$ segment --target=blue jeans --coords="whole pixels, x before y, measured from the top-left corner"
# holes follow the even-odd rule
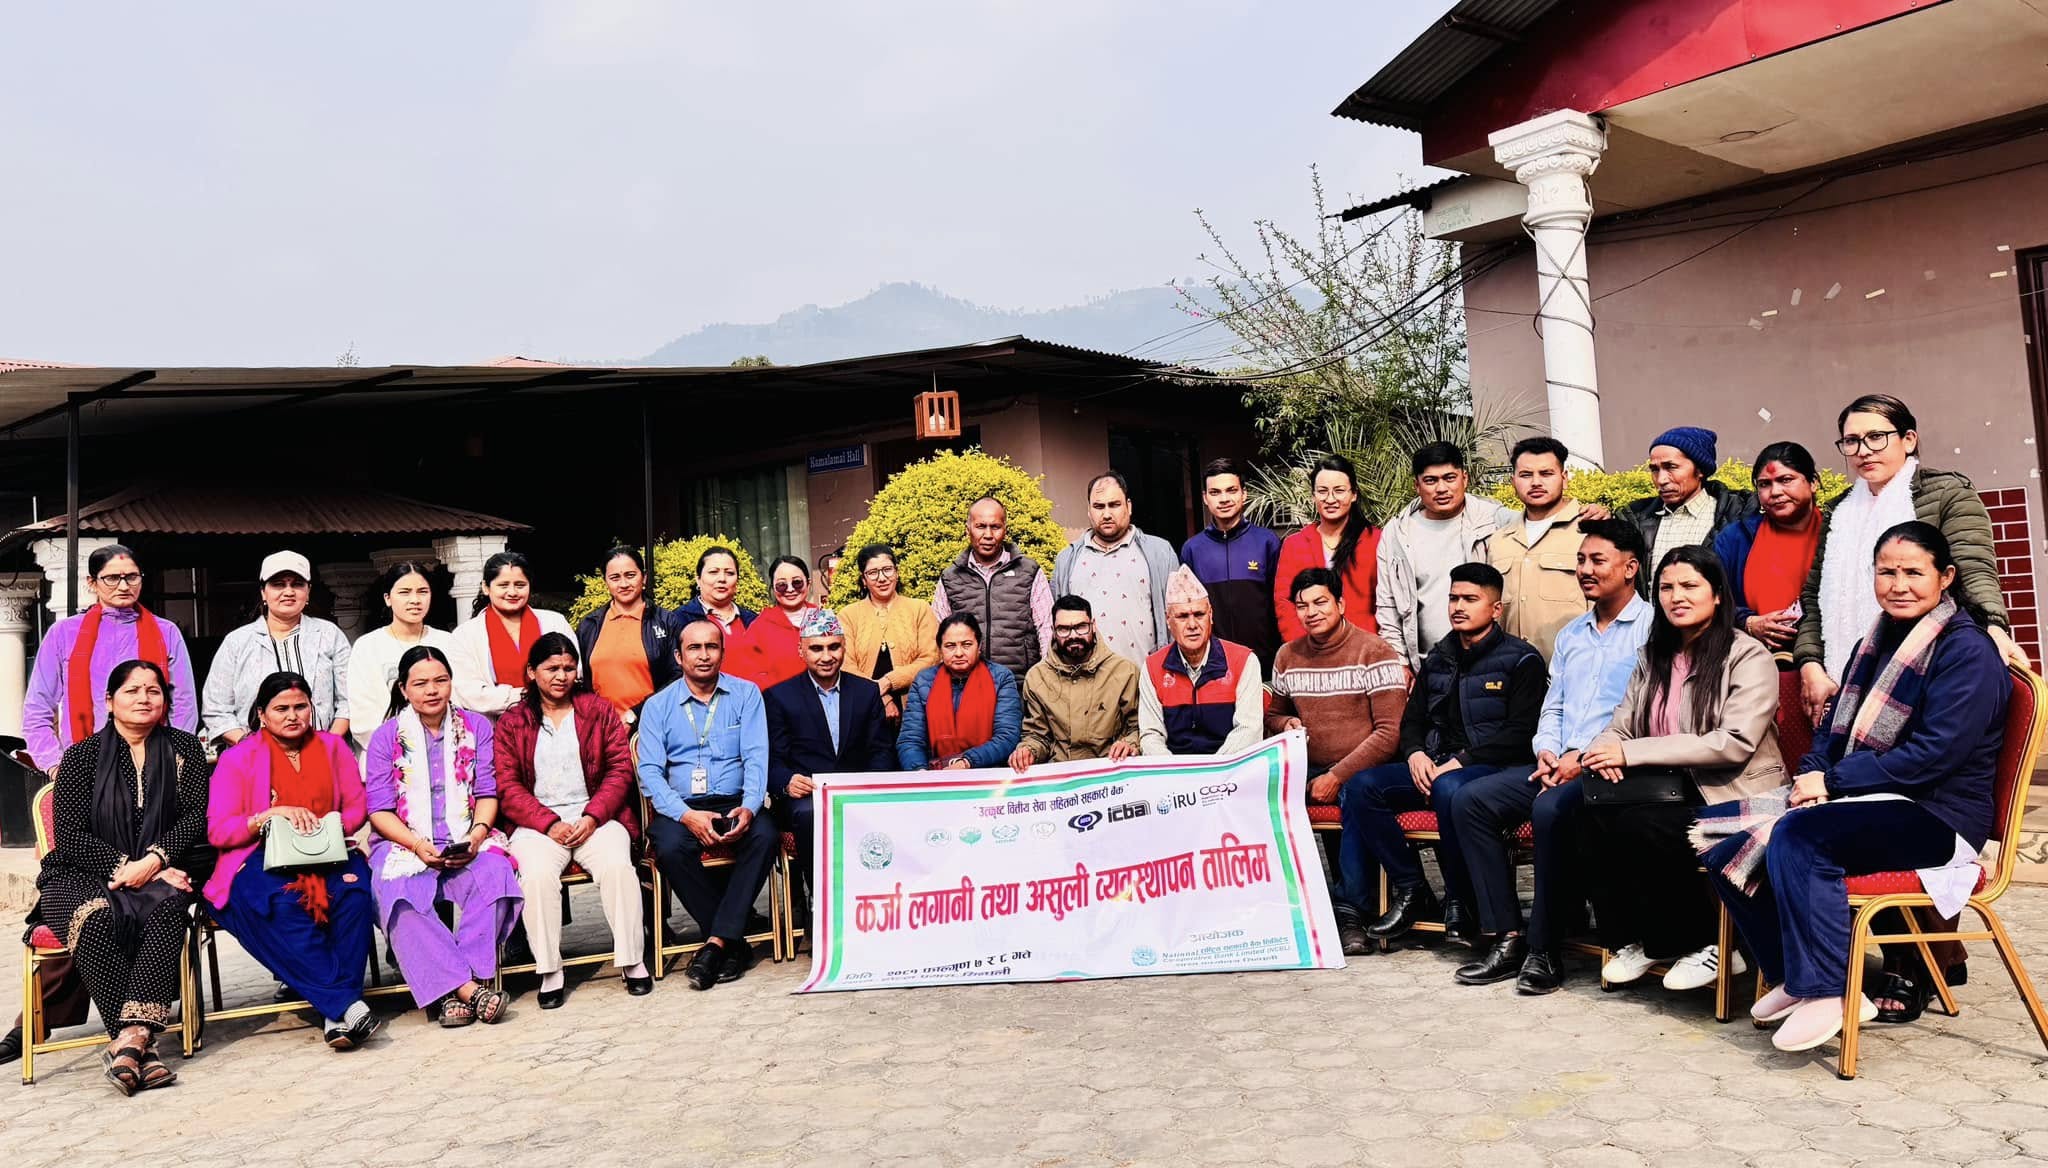
[[[1437,853],[1450,897],[1472,904],[1472,892],[1457,834],[1452,804],[1462,786],[1501,768],[1475,765],[1447,772],[1435,781],[1427,797],[1415,787],[1405,760],[1358,772],[1341,787],[1339,799],[1343,828],[1340,850],[1340,880],[1332,898],[1362,914],[1378,903],[1375,889],[1371,887],[1374,864],[1384,867],[1395,890],[1421,886],[1425,879],[1420,858],[1403,834],[1396,817],[1400,811],[1435,810],[1442,842]]]

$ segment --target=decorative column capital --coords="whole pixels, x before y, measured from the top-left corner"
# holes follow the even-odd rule
[[[1595,171],[1607,145],[1606,131],[1592,116],[1577,110],[1559,110],[1488,135],[1498,163],[1510,170],[1529,191],[1529,207],[1524,220],[1533,227],[1553,220],[1568,219],[1583,223],[1590,219],[1593,210],[1585,179]]]
[[[16,576],[10,579],[0,579],[0,635],[25,633],[31,626],[30,612],[42,595],[41,578]]]
[[[467,623],[472,616],[472,602],[482,586],[483,566],[490,557],[506,549],[507,539],[501,535],[437,537],[433,543],[435,553],[452,576],[450,592],[456,604],[457,624]]]
[[[80,537],[78,541],[79,559],[74,567],[67,559],[66,538],[60,535],[55,537],[37,540],[29,545],[32,555],[50,586],[47,604],[53,616],[60,619],[67,616],[67,583],[71,573],[83,578],[92,552],[119,542],[112,537]],[[79,598],[81,610],[94,602],[90,588],[81,588]]]

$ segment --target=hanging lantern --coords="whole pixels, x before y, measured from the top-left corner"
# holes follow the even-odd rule
[[[915,410],[916,437],[921,440],[951,439],[960,437],[962,433],[961,408],[957,391],[940,391],[937,386],[936,373],[933,374],[933,389],[917,396]]]

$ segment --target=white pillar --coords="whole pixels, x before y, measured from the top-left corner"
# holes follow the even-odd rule
[[[86,567],[92,553],[118,541],[109,537],[80,537],[78,541],[79,560],[75,566],[66,563],[66,538],[60,537],[38,540],[31,543],[31,552],[49,584],[48,608],[56,620],[72,615],[67,608],[67,582],[72,574],[81,579],[79,602],[81,611],[93,604],[93,594],[88,583],[84,582]]]
[[[1490,134],[1496,157],[1528,190],[1528,207],[1523,219],[1535,245],[1539,287],[1539,309],[1551,434],[1567,446],[1575,460],[1597,467],[1604,466],[1590,290],[1587,277],[1586,236],[1593,210],[1587,178],[1595,171],[1608,142],[1603,127],[1588,114],[1567,108]]]
[[[434,553],[452,575],[451,592],[456,604],[458,626],[472,618],[473,603],[481,588],[483,566],[491,556],[506,549],[506,537],[497,535],[481,536],[455,536],[439,538],[434,541]]]
[[[431,562],[438,562],[435,550],[428,547],[406,547],[372,550],[369,559],[376,572],[380,574],[388,570],[395,564],[406,562],[426,563]]]
[[[376,608],[367,595],[381,573],[370,563],[332,563],[315,565],[316,578],[334,595],[332,619],[351,643],[363,633],[368,615]]]
[[[41,579],[33,575],[16,575],[0,585],[0,734],[21,736],[23,727],[22,716],[28,672],[27,642],[33,607],[41,594]]]

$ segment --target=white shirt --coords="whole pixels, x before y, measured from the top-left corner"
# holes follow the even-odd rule
[[[366,752],[371,735],[387,720],[392,687],[396,679],[398,664],[404,653],[416,644],[426,644],[449,654],[453,638],[449,632],[425,626],[421,641],[413,643],[401,642],[386,626],[363,634],[351,648],[346,685],[350,730],[359,752]]]
[[[565,819],[578,818],[589,803],[589,790],[583,770],[573,711],[565,715],[558,726],[544,712],[540,717],[534,757],[534,793],[537,801]]]
[[[1416,611],[1420,634],[1419,651],[1425,656],[1435,644],[1451,633],[1448,611],[1448,592],[1451,571],[1470,559],[1469,546],[1465,543],[1461,516],[1436,521],[1418,513],[1409,528],[1413,539],[1406,552],[1416,579]]]

